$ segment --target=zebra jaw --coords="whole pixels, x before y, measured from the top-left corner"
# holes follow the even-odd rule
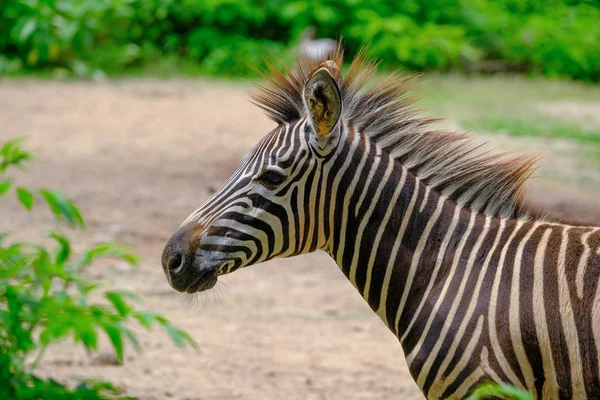
[[[201,267],[199,260],[207,259],[197,253],[194,262],[194,270],[197,271],[197,278],[184,292],[191,294],[206,291],[211,289],[216,285],[219,276],[225,274],[232,268],[235,263],[234,260],[220,260],[214,261],[210,264],[216,264],[220,266],[216,267]]]

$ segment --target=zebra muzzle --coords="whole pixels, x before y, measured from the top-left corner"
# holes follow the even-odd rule
[[[201,227],[187,224],[179,228],[167,242],[163,251],[161,261],[164,272],[171,287],[178,291],[192,293],[212,288],[216,284],[218,273],[218,268],[202,267],[196,259],[196,250],[198,249],[200,237],[203,230]]]

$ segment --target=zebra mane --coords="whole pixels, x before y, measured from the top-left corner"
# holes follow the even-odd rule
[[[359,133],[371,139],[374,143],[408,169],[431,188],[464,206],[493,216],[526,218],[536,213],[523,204],[523,185],[532,172],[537,156],[489,152],[480,145],[475,145],[466,134],[441,130],[431,125],[439,119],[427,118],[421,115],[415,105],[417,97],[414,92],[415,76],[394,72],[386,74],[376,85],[367,83],[376,75],[378,63],[366,60],[364,49],[354,58],[345,77],[341,76],[339,68],[343,63],[343,50],[339,45],[334,53],[317,62],[303,60],[292,70],[285,68],[283,73],[269,63],[269,75],[265,85],[259,85],[259,91],[252,96],[252,101],[266,112],[269,117],[279,124],[297,120],[306,116],[302,95],[304,86],[314,71],[323,66],[327,68],[337,82],[341,92],[343,108],[342,119]]]

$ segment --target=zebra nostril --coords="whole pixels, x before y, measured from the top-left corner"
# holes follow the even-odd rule
[[[168,261],[168,269],[171,273],[176,274],[180,273],[183,269],[183,267],[185,263],[184,257],[179,253],[174,253],[176,254],[172,255]]]

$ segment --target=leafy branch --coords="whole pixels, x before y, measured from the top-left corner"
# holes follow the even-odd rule
[[[109,383],[100,381],[86,381],[73,390],[55,381],[40,379],[34,374],[48,347],[57,341],[69,338],[76,344],[82,345],[89,353],[98,352],[98,336],[103,333],[108,337],[118,362],[122,363],[127,342],[138,352],[142,347],[130,325],[134,322],[149,331],[160,325],[176,346],[197,348],[197,344],[186,332],[176,327],[160,314],[136,309],[141,300],[132,292],[116,290],[101,291],[101,282],[93,281],[85,277],[85,272],[97,259],[108,258],[121,260],[135,266],[139,260],[128,248],[115,244],[101,244],[87,249],[78,256],[74,255],[69,237],[57,232],[51,232],[47,235],[55,241],[54,247],[31,242],[8,242],[9,233],[0,233],[0,398],[28,399],[33,398],[115,398],[120,392]],[[48,189],[32,190],[15,184],[6,174],[11,167],[23,169],[26,162],[34,158],[20,147],[22,139],[5,142],[0,151],[0,196],[5,196],[14,186],[14,194],[26,211],[33,211],[36,193],[41,196],[58,221],[66,222],[71,227],[84,228],[84,220],[75,204],[57,191]],[[90,300],[91,296],[101,292],[103,301],[97,303]]]

